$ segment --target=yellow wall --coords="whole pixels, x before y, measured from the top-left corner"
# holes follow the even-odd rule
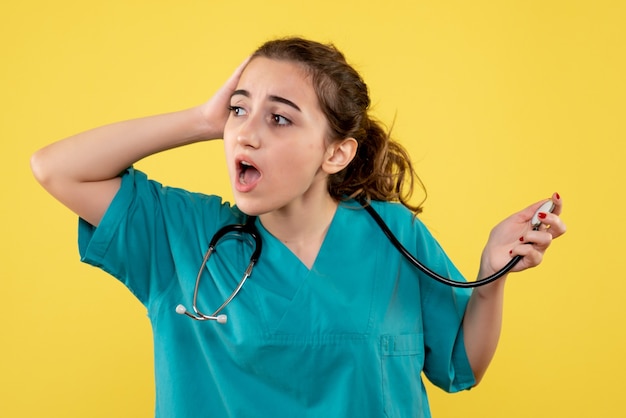
[[[53,200],[34,182],[28,167],[29,156],[37,148],[78,131],[117,120],[184,108],[205,101],[239,62],[261,42],[279,35],[298,34],[338,44],[370,84],[376,115],[389,124],[396,116],[395,133],[411,151],[430,193],[423,218],[467,276],[473,276],[488,229],[504,216],[558,190],[567,205],[563,217],[571,230],[551,248],[544,265],[508,281],[505,326],[499,351],[483,384],[470,392],[452,396],[430,388],[432,408],[436,417],[622,417],[626,412],[621,394],[626,367],[625,355],[626,283],[621,263],[625,248],[624,189],[626,66],[626,3],[606,0],[584,1],[396,1],[375,2],[322,0],[308,2],[242,0],[233,2],[201,0],[7,1],[0,6],[0,160],[2,188],[0,215],[0,417],[150,417],[154,408],[150,326],[142,306],[113,278],[77,261],[75,217]],[[165,183],[229,195],[219,143],[197,145],[150,158],[138,165]]]

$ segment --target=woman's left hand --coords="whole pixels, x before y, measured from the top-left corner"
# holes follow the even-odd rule
[[[479,278],[483,278],[496,272],[509,262],[512,257],[519,255],[523,257],[511,271],[521,271],[539,265],[543,258],[545,252],[550,245],[553,239],[558,238],[566,232],[566,227],[559,216],[562,211],[562,200],[556,192],[550,199],[556,204],[552,213],[539,213],[539,219],[542,225],[535,231],[531,225],[530,220],[536,212],[546,200],[538,202],[507,218],[494,227],[490,234],[489,239],[482,254]]]

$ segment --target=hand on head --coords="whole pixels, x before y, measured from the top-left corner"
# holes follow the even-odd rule
[[[237,86],[242,73],[250,61],[250,57],[247,57],[235,70],[229,78],[211,98],[210,100],[200,106],[199,109],[209,127],[208,131],[211,137],[206,139],[219,139],[223,138],[224,127],[229,115],[229,108],[231,97]]]

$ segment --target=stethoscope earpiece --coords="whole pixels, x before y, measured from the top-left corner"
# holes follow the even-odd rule
[[[227,323],[228,317],[224,314],[220,314],[216,316],[202,315],[194,315],[187,311],[187,310],[182,304],[176,305],[176,313],[187,316],[196,320],[201,320],[199,321],[208,320],[214,320],[221,324]]]

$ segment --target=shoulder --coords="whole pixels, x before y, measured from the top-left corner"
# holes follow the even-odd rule
[[[408,208],[400,203],[396,202],[372,201],[371,206],[390,227],[390,228],[427,230],[422,221]]]
[[[375,213],[369,215],[366,210],[362,210],[362,216],[370,219],[371,226],[382,231],[388,229],[395,238],[412,251],[422,251],[427,248],[435,247],[439,247],[438,243],[426,226],[410,209],[400,203],[394,202],[372,201],[371,206]],[[377,214],[380,219],[379,221],[375,220]]]
[[[140,211],[147,216],[163,216],[169,219],[183,222],[207,216],[214,218],[218,225],[223,218],[226,223],[243,217],[242,213],[228,202],[224,201],[220,196],[191,191],[182,188],[165,185],[160,182],[150,178],[143,172],[131,167],[122,174],[122,185],[115,199],[126,210],[132,209]]]
[[[372,201],[371,204],[378,212],[387,217],[404,219],[409,218],[415,218],[414,214],[405,206],[400,203],[396,202],[378,201]]]

